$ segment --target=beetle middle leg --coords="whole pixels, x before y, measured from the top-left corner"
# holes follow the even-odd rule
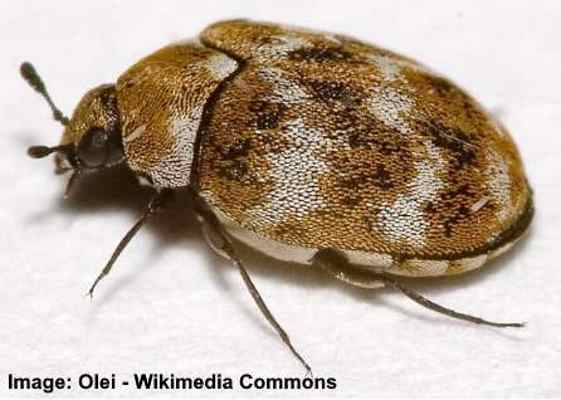
[[[197,213],[202,225],[204,235],[210,247],[218,254],[231,261],[237,267],[244,282],[255,303],[265,318],[271,325],[291,352],[305,368],[308,374],[312,374],[311,367],[293,346],[289,336],[276,319],[261,296],[236,251],[233,245],[231,237],[224,229],[213,213],[202,208],[205,206],[199,205],[197,208]]]
[[[358,268],[350,264],[345,256],[341,253],[332,249],[324,249],[317,252],[312,259],[313,264],[319,267],[327,272],[331,275],[350,284],[366,288],[380,287],[380,283],[398,290],[413,301],[426,308],[450,317],[474,323],[498,327],[523,327],[525,323],[502,323],[494,322],[470,315],[458,312],[438,304],[426,298],[411,288],[397,281],[397,280],[385,273],[380,273]]]

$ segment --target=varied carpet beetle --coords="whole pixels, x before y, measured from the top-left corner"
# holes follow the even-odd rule
[[[349,284],[370,288],[391,286],[427,308],[459,319],[500,327],[520,327],[524,324],[491,322],[437,305],[399,282],[396,276],[425,277],[457,274],[478,268],[513,245],[526,230],[533,216],[532,194],[518,152],[507,130],[457,85],[422,64],[398,54],[349,37],[266,23],[237,20],[214,23],[203,31],[196,40],[173,43],[139,61],[118,78],[117,83],[101,85],[86,93],[69,120],[55,107],[41,80],[29,62],[22,65],[21,74],[47,101],[64,130],[59,146],[33,146],[28,155],[39,158],[55,152],[56,172],[72,172],[71,184],[81,175],[123,163],[138,177],[139,183],[153,187],[154,197],[134,227],[127,233],[88,293],[109,271],[122,250],[149,217],[165,206],[165,201],[176,189],[187,188],[194,198],[206,240],[213,249],[234,263],[262,313],[309,372],[310,368],[296,350],[263,301],[236,252],[234,238],[274,258],[317,267]]]

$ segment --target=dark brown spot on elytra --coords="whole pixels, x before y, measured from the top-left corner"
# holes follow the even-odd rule
[[[377,164],[376,169],[374,176],[374,184],[378,187],[385,190],[388,189],[392,188],[394,186],[391,180],[391,177],[389,173],[385,168],[386,167],[382,164]]]
[[[359,197],[351,195],[346,195],[348,196],[343,197],[341,201],[342,203],[350,208],[354,208],[355,207],[361,203],[362,199]]]
[[[430,214],[434,214],[438,211],[437,210],[433,202],[432,201],[428,201],[425,206],[424,208],[424,212]]]
[[[388,156],[402,153],[403,157],[406,157],[405,151],[405,147],[401,142],[401,140],[397,140],[395,136],[393,138],[383,134],[382,132],[374,130],[371,128],[365,127],[361,129],[360,124],[348,137],[348,143],[351,148],[355,148],[364,147],[377,150],[382,154]],[[377,135],[373,135],[369,133],[373,131],[380,133]]]
[[[345,107],[344,109],[340,110],[334,110],[331,117],[337,130],[342,131],[352,130],[354,131],[361,127],[360,119],[356,111],[349,107]]]
[[[326,48],[312,47],[310,48],[304,48],[292,51],[293,52],[288,53],[288,58],[291,60],[312,61],[316,62],[335,61],[340,61],[349,59],[352,57],[351,53],[341,49],[337,48]]]
[[[245,160],[234,160],[227,163],[222,164],[218,170],[218,175],[229,180],[238,181],[242,181],[248,172],[248,168],[247,164]]]
[[[454,190],[450,190],[442,192],[441,197],[444,200],[455,200],[457,197],[462,196],[466,197],[467,196],[472,196],[473,194],[470,188],[469,184],[463,184],[456,189]]]
[[[239,157],[247,157],[251,142],[250,139],[243,139],[233,144],[229,147],[222,151],[223,157],[221,157],[225,160],[232,160]]]
[[[321,101],[335,100],[343,103],[348,106],[356,105],[360,103],[360,96],[357,92],[341,82],[329,80],[309,80],[302,82],[307,86],[311,88],[315,98]]]
[[[436,121],[432,120],[426,126],[428,133],[433,144],[437,147],[447,149],[455,155],[455,160],[459,168],[473,164],[476,158],[476,148],[473,142],[473,138],[469,136],[466,132],[454,127],[448,127]]]
[[[454,227],[460,222],[466,218],[470,213],[469,209],[462,205],[456,211],[453,216],[446,219],[443,223],[445,237],[451,237],[453,232]]]
[[[251,102],[249,106],[249,110],[256,114],[255,125],[259,130],[273,129],[277,128],[287,108],[285,104],[257,100]]]
[[[353,174],[352,176],[346,177],[339,180],[339,185],[346,190],[353,191],[359,190],[362,188],[367,188],[373,185],[381,189],[386,190],[393,188],[394,184],[391,179],[391,176],[383,164],[377,164],[374,171],[370,173],[365,173],[365,172]]]

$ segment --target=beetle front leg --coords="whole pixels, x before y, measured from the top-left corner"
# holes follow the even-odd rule
[[[161,210],[165,203],[171,196],[172,192],[169,190],[164,190],[155,194],[142,215],[135,224],[126,234],[121,240],[111,256],[109,260],[90,288],[87,294],[91,297],[93,297],[93,292],[98,283],[108,274],[121,253],[147,220],[147,219]]]
[[[345,256],[341,253],[332,249],[324,249],[317,252],[312,259],[314,265],[321,268],[331,275],[352,285],[367,288],[371,288],[380,287],[380,283],[398,290],[413,301],[424,307],[452,318],[458,319],[478,324],[488,325],[495,327],[523,327],[525,323],[499,323],[486,320],[470,315],[458,312],[435,303],[420,294],[411,288],[402,284],[387,274],[375,272],[359,268],[350,264]]]

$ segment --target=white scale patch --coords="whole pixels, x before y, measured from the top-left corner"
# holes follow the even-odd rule
[[[268,61],[272,59],[285,57],[288,53],[308,47],[313,46],[310,42],[297,35],[288,34],[271,36],[270,43],[262,44],[256,49],[258,58]]]
[[[488,257],[486,254],[483,254],[475,257],[467,258],[455,261],[461,265],[461,271],[464,272],[470,271],[476,269],[480,267],[486,262]]]
[[[123,140],[125,143],[129,143],[139,138],[140,137],[144,134],[146,129],[146,125],[142,125],[138,127],[131,133],[132,134],[123,137]]]
[[[387,56],[372,55],[368,57],[371,62],[378,68],[383,77],[387,81],[393,81],[401,79],[401,74],[402,66],[396,62],[394,58],[391,58]]]
[[[355,250],[342,250],[342,251],[348,259],[351,264],[366,266],[370,267],[377,272],[382,272],[392,267],[393,263],[393,259],[391,255],[378,253]]]
[[[270,164],[270,174],[274,180],[274,186],[272,191],[268,193],[263,203],[247,211],[245,223],[249,226],[260,226],[280,223],[287,216],[303,217],[310,212],[323,207],[325,203],[319,192],[318,180],[322,174],[328,171],[328,164],[316,156],[323,153],[326,146],[329,146],[330,140],[325,132],[319,129],[310,128],[305,125],[303,120],[299,118],[284,125],[285,136],[295,144],[286,151],[269,155],[268,160]]]
[[[292,104],[301,103],[310,99],[311,97],[297,82],[284,76],[285,72],[277,68],[266,68],[259,71],[259,75],[266,81],[272,85],[273,93],[265,98],[265,100],[287,104]]]
[[[433,260],[415,259],[411,259],[404,262],[407,264],[406,268],[402,268],[398,267],[390,269],[388,272],[409,276],[437,276],[445,274],[449,266],[449,262],[445,260]]]
[[[489,166],[487,170],[488,182],[488,190],[490,195],[496,204],[498,211],[496,215],[500,222],[506,222],[510,216],[512,209],[512,204],[510,192],[511,190],[511,182],[508,167],[503,157],[491,150],[488,155],[489,159]]]
[[[211,74],[214,80],[221,81],[227,77],[237,69],[237,62],[231,58],[224,54],[216,54],[205,61],[205,65]]]
[[[195,107],[188,115],[172,119],[170,128],[175,139],[175,145],[169,154],[160,161],[159,165],[149,171],[155,187],[169,187],[172,181],[174,187],[187,186],[189,182],[191,167],[194,151],[194,143],[201,118],[203,109],[202,107]]]
[[[322,174],[328,171],[328,164],[316,156],[323,153],[332,143],[327,134],[320,129],[307,127],[303,119],[299,118],[284,125],[285,137],[294,144],[287,151],[269,155],[270,173],[274,180],[274,188],[266,197],[263,203],[246,212],[246,224],[253,226],[274,225],[280,223],[288,216],[303,217],[313,210],[323,207],[325,203],[320,195],[317,181]],[[272,86],[272,92],[265,100],[287,104],[292,104],[304,102],[310,100],[310,95],[295,81],[286,77],[285,72],[277,68],[267,68],[259,71],[259,75]],[[267,179],[262,176],[257,179]]]
[[[409,69],[418,73],[423,73],[437,76],[437,73],[424,65],[407,60],[387,55],[368,55],[367,58],[370,62],[376,65],[386,80],[391,81],[399,79],[402,79],[401,73],[403,69]]]
[[[378,229],[391,240],[408,244],[417,248],[423,248],[425,244],[425,233],[429,225],[424,216],[424,208],[428,201],[435,201],[438,193],[444,185],[439,173],[445,168],[445,163],[438,149],[428,143],[427,148],[427,160],[417,161],[415,168],[418,174],[410,184],[410,188],[407,193],[399,195],[392,204],[384,206],[378,216]]]
[[[402,134],[411,134],[413,131],[409,124],[409,113],[415,104],[414,100],[408,95],[399,91],[392,87],[382,87],[376,89],[371,97],[367,101],[368,110],[379,120],[391,127],[397,130]]]

